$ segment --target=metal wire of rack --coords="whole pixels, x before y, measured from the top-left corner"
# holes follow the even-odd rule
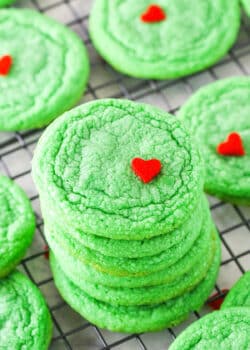
[[[49,266],[46,243],[43,233],[43,222],[39,205],[39,198],[30,174],[33,151],[42,132],[42,130],[17,133],[0,133],[0,172],[10,177],[22,186],[27,193],[35,210],[37,222],[36,235],[32,246],[18,268],[28,275],[33,282],[39,287],[46,298],[52,314],[54,325],[54,334],[50,350],[77,349],[97,350],[104,349],[135,350],[139,349],[150,350],[160,350],[167,349],[173,340],[186,326],[211,310],[207,305],[199,312],[192,313],[188,320],[176,327],[155,333],[135,334],[119,334],[100,329],[86,321],[78,315],[61,299],[54,286]],[[129,78],[116,72],[99,57],[91,44],[88,34],[88,16],[92,0],[20,0],[17,6],[33,8],[62,22],[81,36],[89,51],[92,71],[87,90],[81,102],[106,97],[126,98],[154,104],[174,114],[187,98],[199,87],[218,79],[234,75],[250,75],[250,21],[243,14],[241,29],[238,40],[227,56],[213,67],[203,72],[182,79],[158,82],[150,80],[141,80]],[[229,288],[240,276],[245,271],[250,269],[250,208],[231,205],[209,197],[213,217],[221,236],[222,246],[222,259],[221,268],[215,291],[217,295],[211,298],[210,301],[224,296],[223,288]]]

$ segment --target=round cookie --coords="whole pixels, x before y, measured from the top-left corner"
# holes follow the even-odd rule
[[[0,26],[0,72],[3,64],[2,58],[7,55],[11,56],[12,63],[6,75],[0,75],[0,131],[11,131],[24,130],[41,127],[46,125],[65,111],[71,108],[80,100],[86,85],[89,69],[89,65],[86,50],[80,38],[74,33],[62,25],[36,11],[16,9],[0,10],[1,21]]]
[[[221,308],[223,309],[231,307],[245,306],[250,308],[250,271],[248,271],[242,276],[232,288],[226,296]]]
[[[69,274],[67,272],[68,270],[64,268],[66,260],[60,267],[71,281],[90,296],[98,300],[114,305],[134,306],[159,304],[189,291],[195,288],[205,276],[211,265],[215,254],[216,243],[218,251],[220,242],[217,236],[217,239],[213,232],[213,237],[200,264],[196,266],[186,274],[184,274],[174,281],[174,283],[161,284],[156,286],[149,287],[129,288],[120,288],[122,287],[115,288],[107,287],[101,284],[94,284],[87,281],[84,275],[76,273],[76,270]],[[54,255],[50,255],[50,259],[56,259]],[[215,242],[216,238],[217,242]]]
[[[192,144],[189,135],[176,118],[154,107],[126,100],[112,99],[106,99],[87,103],[66,113],[55,121],[43,134],[38,144],[33,161],[33,177],[40,193],[47,193],[50,197],[50,202],[46,201],[49,208],[57,206],[61,221],[67,227],[81,230],[87,234],[94,234],[115,239],[123,239],[140,240],[167,233],[175,229],[189,217],[197,205],[200,197],[200,192],[203,187],[203,166],[196,148]],[[137,157],[147,160],[154,158],[158,159],[162,165],[161,173],[149,183],[145,184],[134,173],[131,168],[131,161]]]
[[[165,269],[173,265],[183,257],[192,247],[196,240],[187,240],[184,246],[180,243],[159,254],[148,257],[134,258],[131,259],[127,258],[120,258],[107,256],[85,247],[65,236],[58,237],[58,233],[54,233],[53,229],[45,227],[45,235],[49,245],[53,249],[55,242],[61,243],[63,250],[65,250],[78,261],[85,264],[90,265],[100,271],[108,273],[112,275],[121,276],[141,276]],[[210,217],[206,217],[204,221],[201,230],[197,239],[202,241],[202,247],[209,246],[211,234],[212,226]],[[188,263],[191,264],[192,260]]]
[[[243,4],[244,9],[249,17],[250,15],[250,0],[241,0],[242,6]]]
[[[0,0],[0,7],[5,7],[3,6],[10,5],[12,2],[13,4],[15,0]]]
[[[179,116],[185,123],[188,129],[193,136],[193,142],[198,146],[203,157],[206,169],[205,190],[209,193],[234,203],[250,204],[250,179],[249,172],[250,150],[250,121],[249,117],[250,113],[250,78],[244,77],[237,77],[219,81],[202,88],[192,96],[180,111]],[[236,153],[239,141],[225,141],[232,132],[236,132],[243,143],[245,155],[241,156],[226,156],[218,152],[217,147],[221,147],[222,144]]]
[[[186,318],[191,311],[199,309],[207,298],[214,285],[218,272],[220,260],[220,250],[218,250],[213,263],[204,280],[194,289],[190,292],[161,304],[153,306],[132,306],[128,307],[122,306],[114,306],[97,300],[89,296],[72,283],[58,266],[52,260],[52,268],[56,285],[64,299],[68,302],[70,306],[90,321],[102,328],[106,328],[113,331],[133,333],[138,333],[148,331],[154,331],[175,325],[179,323]]]
[[[118,276],[114,274],[110,274],[97,270],[95,266],[88,265],[81,260],[81,256],[76,258],[69,249],[69,245],[61,245],[63,244],[50,237],[49,244],[60,266],[64,266],[64,271],[71,279],[73,275],[84,276],[85,280],[93,284],[101,284],[105,286],[129,288],[139,288],[143,286],[151,286],[163,284],[172,283],[181,278],[185,274],[187,274],[199,264],[203,261],[208,252],[207,248],[209,245],[208,236],[203,234],[196,241],[187,254],[180,259],[174,264],[162,270],[150,274],[146,274],[142,276],[133,275],[127,276]]]
[[[1,326],[0,329],[1,349],[43,350],[47,350],[52,336],[52,321],[46,304],[43,297],[37,287],[25,276],[19,272],[17,270],[4,279],[0,280],[0,302],[1,306],[0,319]]]
[[[46,200],[42,200],[45,206],[42,205],[42,212],[46,227],[53,227],[62,239],[62,236],[72,237],[73,240],[76,240],[79,245],[83,245],[104,255],[115,257],[136,258],[155,255],[180,244],[184,247],[186,241],[194,242],[201,230],[204,218],[209,216],[209,207],[206,198],[202,196],[201,201],[191,216],[178,228],[166,234],[143,240],[116,240],[95,235],[90,235],[80,231],[74,231],[66,232],[65,228],[58,220],[55,224],[55,215],[54,211],[48,209],[46,205]]]
[[[27,249],[30,245],[32,241],[35,229],[35,220],[31,204],[23,190],[11,180],[4,176],[0,176],[0,254],[0,278],[5,276],[12,270],[13,270],[23,257]]]
[[[250,347],[250,309],[242,307],[231,309],[220,311],[216,311],[207,315],[191,325],[180,335],[170,347],[170,350],[187,350],[191,349],[196,350],[211,350],[209,349],[218,350],[228,349],[237,350],[248,350]]]
[[[236,39],[240,24],[240,8],[238,0],[231,0],[228,7],[228,0],[209,0],[205,1],[193,0],[157,0],[152,3],[158,6],[166,17],[154,22],[142,21],[141,16],[150,10],[151,1],[147,0],[138,1],[130,0],[95,0],[90,18],[90,33],[94,46],[103,58],[116,69],[121,72],[139,78],[164,79],[181,77],[204,69],[212,65],[225,55]]]

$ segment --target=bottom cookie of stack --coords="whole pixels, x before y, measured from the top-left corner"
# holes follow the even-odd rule
[[[136,332],[155,331],[178,324],[188,316],[190,312],[197,310],[202,306],[209,295],[215,283],[220,263],[220,250],[219,239],[217,239],[215,254],[211,265],[205,277],[192,289],[177,297],[170,299],[163,303],[151,305],[131,306],[114,305],[109,303],[98,300],[92,297],[80,288],[64,273],[52,253],[51,256],[51,265],[56,285],[62,296],[70,306],[87,319],[100,327],[109,329],[113,331],[128,332]],[[97,286],[101,289],[101,285]]]

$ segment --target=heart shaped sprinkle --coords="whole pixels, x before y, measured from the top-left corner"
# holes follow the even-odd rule
[[[13,61],[11,56],[9,55],[5,55],[1,57],[0,58],[0,75],[6,76],[7,75],[8,75],[12,65]]]
[[[245,152],[243,142],[241,137],[238,133],[234,132],[233,132],[229,134],[227,140],[221,143],[217,146],[217,153],[224,156],[244,156],[245,154]]]
[[[149,23],[153,23],[162,21],[166,19],[166,15],[164,11],[159,5],[153,4],[151,5],[149,5],[145,12],[141,15],[141,20],[144,22]]]
[[[140,178],[142,182],[147,183],[148,183],[160,173],[161,169],[162,166],[160,161],[156,159],[145,160],[141,158],[134,158],[131,163],[132,169],[135,174]]]
[[[43,254],[45,259],[49,260],[49,247],[50,246],[46,245],[44,247],[44,253]]]
[[[221,308],[221,304],[222,304],[226,296],[229,291],[228,289],[223,289],[222,288],[221,293],[216,293],[211,296],[208,301],[208,305],[214,310],[219,310]]]

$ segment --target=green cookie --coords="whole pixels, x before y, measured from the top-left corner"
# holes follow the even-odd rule
[[[222,309],[226,308],[233,307],[243,306],[250,307],[250,271],[248,271],[242,276],[236,284],[235,284],[227,295],[222,305]]]
[[[164,11],[166,18],[160,22],[150,23],[141,20],[141,16],[153,2],[149,0],[136,1],[132,0],[95,0],[90,19],[90,33],[93,43],[100,55],[116,69],[126,74],[140,78],[160,79],[175,78],[191,74],[212,65],[225,55],[236,39],[240,23],[240,8],[238,0],[230,0],[230,7],[227,0],[160,0],[154,1],[154,5],[158,5]]]
[[[82,245],[66,236],[58,236],[59,233],[55,233],[52,228],[47,228],[45,225],[45,235],[50,247],[52,247],[53,251],[54,241],[61,242],[61,246],[71,254],[75,259],[93,267],[100,271],[108,273],[117,276],[142,276],[165,269],[173,265],[185,255],[192,247],[195,241],[189,240],[186,241],[183,247],[181,243],[164,251],[159,254],[148,257],[134,258],[131,259],[127,258],[120,258],[107,256],[85,247]],[[209,246],[212,223],[210,217],[206,217],[203,223],[203,226],[200,232],[198,239],[203,241],[203,246]]]
[[[241,2],[248,16],[250,16],[250,0],[241,0]]]
[[[56,232],[60,233],[60,238],[66,235],[67,237],[72,236],[72,239],[77,241],[78,245],[83,245],[104,255],[115,257],[137,258],[155,255],[180,244],[183,246],[190,243],[185,242],[194,242],[200,233],[204,218],[209,215],[209,207],[206,199],[203,195],[200,202],[190,218],[188,218],[182,226],[164,235],[157,236],[150,239],[141,240],[116,240],[99,236],[86,234],[81,231],[76,231],[72,230],[70,232],[65,232],[65,228],[58,221],[55,225],[54,221],[55,213],[47,208],[45,199],[41,200],[45,205],[42,211],[46,226],[56,228]]]
[[[47,350],[52,336],[52,321],[47,307],[43,297],[37,287],[25,276],[19,272],[16,271],[4,279],[0,280],[0,348],[4,350]]]
[[[0,7],[3,7],[10,4],[14,2],[16,0],[0,0]]]
[[[86,85],[89,69],[89,65],[86,50],[81,40],[72,32],[64,26],[45,16],[31,10],[9,9],[0,11],[0,56],[11,55],[13,62],[9,72],[6,76],[0,75],[0,130],[7,131],[25,130],[42,127],[76,104],[81,97]]]
[[[9,179],[3,176],[0,176],[0,278],[5,276],[12,270],[13,270],[23,257],[33,238],[35,227],[35,220],[31,204],[22,189]]]
[[[70,230],[80,230],[86,233],[117,239],[141,240],[170,232],[179,226],[191,215],[198,203],[203,185],[203,166],[195,146],[193,146],[189,135],[176,118],[154,107],[126,100],[106,99],[87,103],[66,113],[49,127],[42,136],[38,144],[33,161],[33,177],[40,193],[47,193],[46,205],[50,208],[58,207],[57,212],[64,227]],[[131,161],[138,157],[148,160],[154,157],[161,162],[162,168],[160,174],[149,183],[145,184],[134,173],[131,168]]]
[[[81,255],[75,256],[70,252],[68,243],[63,245],[61,241],[57,241],[50,236],[49,241],[50,246],[59,264],[64,267],[65,273],[70,277],[74,275],[83,276],[85,280],[93,284],[100,284],[111,287],[136,288],[158,285],[169,283],[173,283],[184,275],[190,273],[202,261],[207,261],[206,257],[209,251],[208,249],[209,245],[211,231],[204,231],[185,256],[180,259],[174,264],[162,270],[150,274],[146,274],[142,276],[117,276],[113,274],[110,274],[97,270],[94,266],[88,265],[82,260]]]
[[[191,350],[189,349],[198,350],[249,350],[250,346],[250,309],[242,307],[237,307],[237,308],[214,312],[202,318],[187,328],[175,341],[170,347],[170,350]]]
[[[185,122],[193,137],[195,145],[199,147],[204,160],[206,170],[205,189],[207,192],[234,203],[250,204],[250,178],[249,173],[250,151],[250,78],[244,77],[236,77],[213,83],[201,89],[195,94],[190,99],[180,111],[179,116]],[[242,139],[245,152],[245,156],[227,156],[219,154],[216,149],[219,144],[223,143],[232,132],[237,132]],[[232,142],[229,146],[236,152],[238,146]]]
[[[132,306],[159,304],[194,289],[196,285],[198,285],[205,276],[211,265],[215,254],[216,242],[215,243],[216,237],[213,232],[213,237],[211,240],[210,246],[208,245],[206,252],[198,266],[197,265],[190,271],[186,274],[182,275],[172,283],[163,284],[151,287],[129,288],[116,288],[106,287],[101,284],[94,284],[89,282],[85,279],[85,275],[78,273],[77,269],[73,270],[70,274],[67,273],[68,269],[68,260],[65,260],[60,266],[63,271],[72,282],[90,296],[98,300],[114,305]],[[218,251],[220,242],[217,236],[217,249]],[[52,254],[50,258],[57,260]]]
[[[75,286],[52,260],[52,268],[56,285],[63,297],[71,306],[74,309],[91,322],[102,328],[106,328],[113,331],[137,333],[148,331],[154,331],[178,324],[187,317],[190,312],[199,309],[205,301],[214,285],[218,272],[220,260],[220,250],[217,250],[216,256],[214,260],[213,264],[204,280],[193,290],[178,297],[161,304],[153,306],[132,306],[128,307],[122,306],[114,306],[97,300],[91,297]]]

